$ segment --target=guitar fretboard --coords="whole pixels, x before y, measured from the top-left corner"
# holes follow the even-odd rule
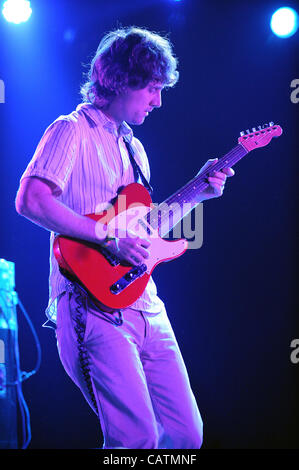
[[[180,220],[198,204],[198,195],[208,187],[207,177],[211,171],[219,171],[225,167],[232,167],[249,152],[240,143],[229,152],[221,158],[211,167],[208,168],[188,182],[187,184],[173,194],[159,205],[155,207],[146,215],[145,220],[152,228],[160,230],[161,236],[165,236]],[[167,232],[163,233],[162,229],[163,225],[167,227]]]

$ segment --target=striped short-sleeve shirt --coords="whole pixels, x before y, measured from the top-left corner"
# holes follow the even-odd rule
[[[41,139],[33,156],[21,178],[33,176],[43,178],[52,182],[56,185],[55,196],[63,203],[81,215],[98,212],[104,209],[117,194],[119,188],[134,182],[134,173],[123,138],[125,135],[134,149],[134,157],[148,182],[150,178],[150,171],[147,156],[141,142],[133,136],[132,130],[124,121],[119,129],[97,108],[89,103],[81,103],[72,114],[60,116],[48,127]],[[66,280],[60,271],[52,249],[55,233],[51,232],[50,237],[49,303],[46,312],[47,317],[55,322],[57,302],[60,296],[66,289]],[[157,294],[156,286],[151,276],[143,295],[130,307],[137,310],[154,313],[161,312],[164,304]]]

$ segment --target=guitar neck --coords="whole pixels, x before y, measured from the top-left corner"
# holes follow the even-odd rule
[[[207,178],[211,171],[219,171],[226,167],[232,167],[250,151],[267,145],[273,137],[279,137],[282,133],[282,127],[271,122],[258,127],[258,131],[256,128],[252,128],[252,132],[246,131],[247,133],[241,131],[241,135],[238,139],[238,145],[216,162],[213,166],[208,168],[199,174],[167,199],[161,204],[157,206],[148,213],[146,217],[147,223],[155,229],[158,229],[162,237],[169,233],[177,223],[199,203],[199,194],[206,189],[209,185]]]
[[[198,195],[209,186],[207,179],[208,175],[211,171],[211,166],[194,178],[147,214],[147,222],[154,228],[159,230],[162,237],[172,230],[172,228],[196,206],[198,205]],[[240,143],[221,158],[212,167],[213,171],[219,171],[226,167],[232,167],[249,152]]]
[[[184,186],[168,198],[161,204],[167,204],[168,206],[173,203],[177,203],[181,205],[185,203],[190,203],[192,204],[199,194],[209,186],[209,183],[206,181],[208,176],[211,171],[211,166],[190,181]],[[238,144],[229,152],[221,158],[213,165],[212,170],[215,171],[219,171],[226,167],[232,167],[249,152],[241,145],[243,144]]]

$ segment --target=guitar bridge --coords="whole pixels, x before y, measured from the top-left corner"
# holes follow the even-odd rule
[[[121,292],[133,282],[138,278],[142,276],[147,269],[146,263],[141,265],[137,266],[134,267],[115,283],[110,287],[110,289],[111,293],[116,295],[120,293]]]

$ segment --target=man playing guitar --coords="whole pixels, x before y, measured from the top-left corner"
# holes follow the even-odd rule
[[[152,110],[161,107],[162,88],[174,86],[178,79],[177,64],[169,40],[143,28],[120,28],[108,34],[101,41],[90,68],[88,79],[81,90],[83,101],[72,114],[61,116],[47,128],[32,159],[22,177],[16,200],[17,212],[51,232],[50,295],[47,316],[55,324],[59,354],[65,370],[80,389],[99,419],[104,438],[103,448],[140,448],[151,449],[158,448],[199,449],[202,443],[202,420],[189,381],[186,369],[163,303],[157,294],[157,289],[151,276],[144,291],[134,303],[125,308],[112,311],[101,309],[93,297],[79,282],[64,275],[53,254],[54,238],[58,234],[102,247],[128,265],[137,267],[148,259],[151,248],[151,236],[136,236],[131,230],[121,229],[111,234],[108,227],[85,215],[96,213],[116,197],[120,188],[132,184],[138,177],[140,183],[149,182],[150,172],[146,153],[140,141],[135,137],[129,125],[141,125]],[[232,176],[235,172],[229,167],[210,174],[207,179],[208,186],[197,195],[197,204],[209,198],[221,196],[227,176]],[[137,167],[137,177],[128,150],[128,143],[133,152]],[[201,171],[215,164],[216,159],[207,162]]]

